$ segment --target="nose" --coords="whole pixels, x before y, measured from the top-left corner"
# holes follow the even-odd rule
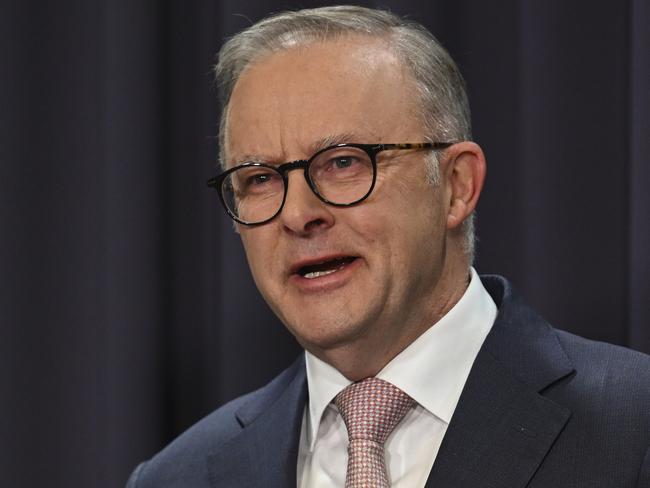
[[[302,171],[291,171],[288,175],[288,185],[286,198],[282,211],[278,217],[287,231],[300,236],[308,236],[316,232],[324,230],[332,226],[335,220],[332,212],[332,208],[323,202],[314,194],[306,180]]]

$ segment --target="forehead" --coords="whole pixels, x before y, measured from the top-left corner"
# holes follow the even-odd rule
[[[272,54],[250,66],[242,73],[233,90],[228,109],[226,125],[225,149],[227,160],[232,160],[244,155],[257,155],[269,158],[304,157],[316,142],[345,133],[354,135],[359,139],[348,142],[411,142],[403,137],[419,137],[412,132],[422,132],[416,85],[407,69],[390,48],[387,40],[362,36],[348,36],[337,39],[313,43]]]

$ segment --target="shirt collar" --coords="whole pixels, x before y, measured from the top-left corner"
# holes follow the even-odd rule
[[[439,320],[385,366],[376,376],[395,385],[410,396],[425,409],[446,423],[450,421],[473,363],[485,338],[489,332],[497,314],[496,305],[485,289],[475,269],[471,268],[470,283],[460,300]],[[309,397],[308,432],[310,449],[313,449],[322,416],[326,408],[338,393],[352,382],[331,366],[305,350]]]

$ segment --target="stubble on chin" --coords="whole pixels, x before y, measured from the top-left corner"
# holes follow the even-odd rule
[[[355,350],[363,348],[363,344],[367,342],[368,336],[373,334],[372,327],[372,309],[360,315],[360,310],[344,305],[338,305],[334,302],[322,307],[311,307],[301,310],[300,315],[288,316],[284,322],[287,327],[301,345],[304,348],[328,363],[333,364],[332,359],[345,354],[356,355]]]

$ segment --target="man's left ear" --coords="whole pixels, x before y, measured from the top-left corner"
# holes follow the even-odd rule
[[[449,198],[449,209],[447,215],[447,229],[457,228],[474,210],[478,201],[484,182],[486,171],[486,163],[484,154],[480,146],[473,142],[463,141],[448,148],[445,155],[444,178]]]

